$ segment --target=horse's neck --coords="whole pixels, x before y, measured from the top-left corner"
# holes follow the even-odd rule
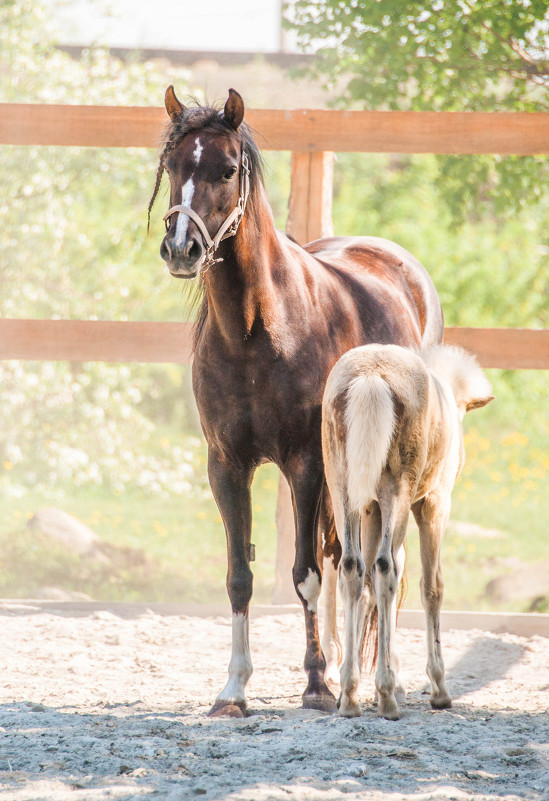
[[[286,267],[284,244],[275,228],[271,210],[267,200],[265,190],[261,187],[255,200],[253,210],[247,209],[236,235],[224,241],[218,252],[224,260],[214,265],[204,276],[208,305],[208,320],[229,347],[239,346],[251,336],[253,327],[258,325],[271,336],[274,344],[280,337],[284,314],[283,307],[273,280],[273,266],[280,272]]]

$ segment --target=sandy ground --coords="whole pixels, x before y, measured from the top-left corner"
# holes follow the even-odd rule
[[[549,638],[453,630],[444,635],[443,646],[454,707],[447,712],[430,711],[424,668],[425,657],[422,631],[401,629],[398,640],[409,695],[402,719],[394,723],[377,718],[372,703],[372,677],[363,679],[363,717],[351,720],[300,709],[304,629],[298,612],[261,617],[252,621],[251,642],[255,671],[248,689],[252,715],[245,719],[208,719],[205,714],[226,677],[231,629],[228,618],[202,618],[142,613],[126,619],[105,610],[84,615],[46,612],[37,607],[10,604],[0,608],[2,629],[0,728],[0,797],[9,801],[158,798],[163,799],[314,799],[319,801],[429,799],[549,799]]]

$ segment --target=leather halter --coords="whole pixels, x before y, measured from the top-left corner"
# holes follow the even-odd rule
[[[239,198],[235,207],[222,224],[212,240],[209,234],[205,224],[200,216],[190,207],[182,204],[176,205],[170,208],[164,218],[167,230],[169,230],[167,221],[175,212],[183,213],[191,219],[199,228],[206,246],[206,250],[201,265],[207,269],[214,264],[223,260],[222,258],[215,259],[214,254],[221,241],[235,235],[243,217],[250,190],[249,176],[250,172],[248,157],[246,151],[242,148],[239,181],[240,185]]]

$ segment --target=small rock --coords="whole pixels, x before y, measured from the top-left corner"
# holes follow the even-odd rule
[[[38,529],[44,534],[62,545],[70,552],[80,555],[92,556],[100,561],[109,562],[108,558],[100,550],[101,540],[95,532],[76,518],[62,510],[51,507],[44,507],[39,509],[28,522],[28,528],[32,530]]]
[[[520,569],[492,580],[486,586],[485,595],[497,601],[521,600],[532,601],[540,597],[549,597],[549,559],[527,565]]]

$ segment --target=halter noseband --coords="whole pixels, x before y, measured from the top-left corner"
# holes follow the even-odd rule
[[[176,212],[184,213],[196,224],[200,231],[207,247],[201,266],[207,269],[215,263],[222,261],[221,257],[215,260],[214,254],[221,241],[235,235],[243,217],[250,190],[249,176],[250,172],[248,157],[246,151],[242,149],[239,181],[240,185],[238,202],[235,207],[222,224],[212,240],[202,219],[191,207],[182,204],[171,207],[163,218],[165,222],[167,232],[169,229],[167,220]]]

